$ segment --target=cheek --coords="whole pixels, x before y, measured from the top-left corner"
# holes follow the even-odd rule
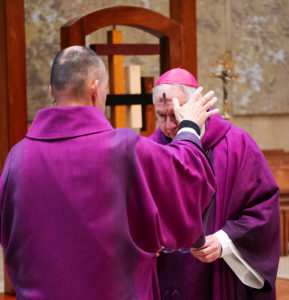
[[[170,129],[174,129],[178,127],[178,123],[174,117],[172,117],[167,121],[168,125],[167,125]]]
[[[166,120],[166,118],[162,116],[159,116],[157,113],[156,118],[157,116],[157,121],[160,127],[161,126],[163,125],[161,124],[165,124]]]
[[[164,133],[165,129],[166,131],[166,122],[165,118],[161,118],[159,117],[157,118],[158,124],[158,125]]]

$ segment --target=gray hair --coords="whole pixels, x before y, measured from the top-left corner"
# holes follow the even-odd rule
[[[182,88],[185,94],[187,102],[190,98],[191,98],[196,90],[196,88],[195,87],[187,86],[183,85],[173,84],[174,86],[178,86]],[[167,84],[161,84],[154,87],[152,92],[153,94],[153,103],[155,103],[155,95],[159,93],[160,93],[160,89],[163,88],[164,85],[169,85]]]
[[[93,76],[97,79],[101,80],[106,71],[101,60],[92,49],[82,46],[73,46],[58,52],[54,60],[52,67],[51,73],[50,84],[53,89],[59,90],[63,90],[69,87],[72,91],[74,95],[79,97],[83,95],[86,87],[86,83],[89,76]]]

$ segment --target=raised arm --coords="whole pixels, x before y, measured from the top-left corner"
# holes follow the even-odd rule
[[[201,148],[199,137],[188,130],[179,133],[171,144],[163,146],[141,137],[137,141],[135,158],[137,162],[131,199],[129,201],[129,215],[132,235],[138,246],[147,251],[157,251],[163,246],[173,249],[191,246],[199,242],[200,246],[204,241],[202,237],[203,233],[202,214],[210,202],[215,191],[215,179],[211,165]],[[217,112],[207,111],[206,107],[216,101],[211,94],[201,102],[191,101],[180,107],[176,104],[175,109],[177,114],[182,109],[180,123],[186,119],[188,128],[192,128],[189,122],[202,126],[204,121],[211,115]],[[192,111],[190,115],[186,110]]]

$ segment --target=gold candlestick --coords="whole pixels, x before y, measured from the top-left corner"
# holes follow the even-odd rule
[[[232,57],[231,52],[227,50],[224,54],[223,57],[223,61],[221,61],[217,62],[217,65],[222,66],[222,71],[218,74],[214,72],[210,74],[213,75],[211,76],[222,79],[223,85],[223,115],[224,119],[229,120],[230,118],[229,109],[228,90],[227,86],[230,80],[239,78],[239,73],[233,73],[233,70],[235,65],[235,61],[233,61]]]

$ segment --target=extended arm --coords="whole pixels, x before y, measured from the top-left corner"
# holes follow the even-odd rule
[[[210,202],[215,191],[215,178],[210,163],[200,147],[199,138],[193,133],[186,131],[179,133],[171,144],[163,146],[141,137],[138,140],[136,148],[136,163],[137,167],[133,192],[129,207],[130,222],[133,236],[137,244],[142,248],[148,251],[157,251],[163,246],[173,249],[191,246],[199,240],[203,233],[202,214]],[[205,107],[210,101],[213,95],[209,95],[202,103],[188,103],[181,107],[176,106],[176,110],[184,110],[188,109],[192,111],[191,118],[185,113],[186,118],[200,126],[211,115],[218,111],[208,112]],[[193,116],[204,116],[197,120]],[[137,195],[142,195],[142,199]]]

